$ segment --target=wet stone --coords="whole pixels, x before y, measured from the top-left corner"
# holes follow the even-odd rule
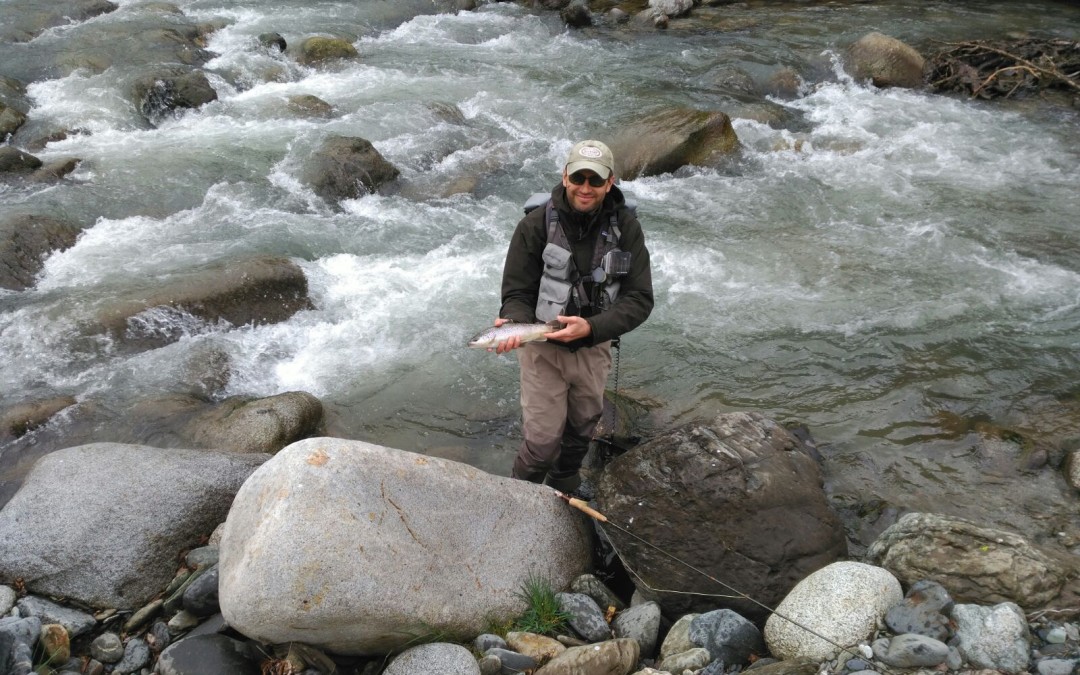
[[[586,595],[578,593],[557,593],[556,597],[560,607],[570,615],[569,624],[580,636],[591,642],[601,642],[612,638],[612,631],[607,623],[603,612],[592,598]]]
[[[493,656],[499,659],[504,671],[508,670],[511,672],[526,671],[535,669],[538,666],[537,661],[528,656],[506,649],[495,647],[486,651],[485,656]]]
[[[129,641],[125,647],[123,657],[114,667],[112,672],[117,675],[125,675],[138,672],[150,662],[151,652],[147,643],[142,638],[134,638]]]
[[[486,633],[477,636],[474,641],[473,645],[476,650],[481,653],[485,653],[492,648],[507,648],[506,641],[500,636],[494,634]]]

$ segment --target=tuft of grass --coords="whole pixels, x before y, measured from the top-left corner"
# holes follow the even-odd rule
[[[514,630],[552,636],[565,631],[571,616],[560,607],[556,594],[549,581],[537,576],[530,576],[524,583],[521,591],[516,595],[525,601],[527,606],[525,613],[512,624]]]
[[[498,635],[505,638],[506,634],[511,631],[515,630],[515,623],[516,619],[501,619],[489,616],[485,620],[485,624],[484,633]]]

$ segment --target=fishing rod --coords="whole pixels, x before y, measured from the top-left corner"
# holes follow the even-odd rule
[[[608,519],[604,514],[591,507],[583,500],[556,490],[558,497],[598,522],[611,527],[704,577],[735,594],[731,596],[724,595],[719,597],[741,598],[806,631],[840,650],[840,654],[851,652],[851,648],[843,645],[813,629],[783,614],[693,565],[677,557]],[[686,593],[700,595],[711,595],[703,593],[693,593],[678,591],[661,591],[660,592]],[[881,670],[891,675],[896,673],[883,666],[879,666]],[[639,580],[639,575],[631,570]]]

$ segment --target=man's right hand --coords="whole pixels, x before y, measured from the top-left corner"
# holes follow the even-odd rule
[[[514,349],[521,347],[520,337],[515,336],[499,342],[494,351],[499,354],[503,354],[509,352]],[[498,327],[510,321],[507,319],[501,318],[497,318],[493,324]]]

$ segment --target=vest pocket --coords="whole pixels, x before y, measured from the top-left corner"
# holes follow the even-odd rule
[[[569,280],[570,276],[570,267],[571,251],[551,243],[547,243],[542,254],[542,258],[545,266],[544,274],[556,279]]]
[[[535,316],[540,321],[547,322],[555,320],[558,315],[564,312],[568,304],[572,289],[570,280],[571,264],[571,251],[549,242],[542,253],[544,265],[544,271],[540,281]]]
[[[551,278],[547,276],[543,276],[540,283],[537,306],[535,314],[537,319],[544,322],[555,320],[558,315],[564,311],[568,303],[571,291],[571,286],[568,282]]]

